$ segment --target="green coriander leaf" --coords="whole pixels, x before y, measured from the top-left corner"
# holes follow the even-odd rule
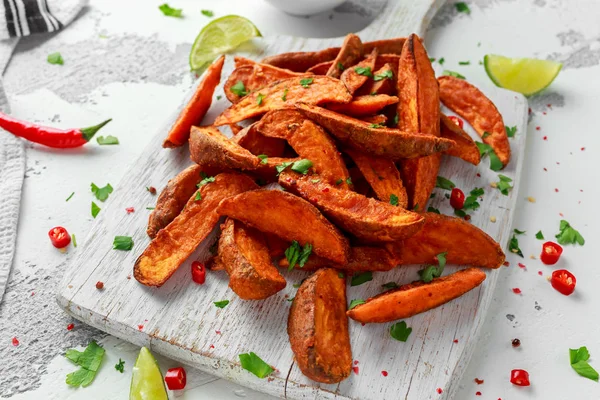
[[[351,177],[349,177],[346,179],[346,183],[349,185],[352,185],[352,182]]]
[[[436,258],[438,261],[439,268],[441,268],[440,274],[441,276],[441,271],[445,268],[447,252],[443,252],[436,255]]]
[[[511,127],[505,126],[505,130],[508,137],[511,138],[515,136],[517,128],[516,126]]]
[[[103,202],[106,201],[109,196],[109,194],[113,192],[113,187],[109,184],[108,184],[104,187],[101,188],[96,185],[93,183],[91,183],[91,190],[94,194],[97,199]]]
[[[480,155],[480,157],[483,157],[487,155],[491,152],[492,148],[490,145],[480,142],[477,141],[475,142],[478,148]]]
[[[342,184],[344,181],[343,179],[339,179],[337,180],[336,180],[335,184],[338,185]]]
[[[99,368],[103,358],[105,350],[94,341],[91,341],[83,352],[73,349],[66,350],[65,357],[82,368],[66,376],[66,383],[70,386],[77,387],[81,386],[86,387],[92,382]]]
[[[215,182],[215,177],[211,176],[208,176],[206,173],[202,172],[201,173],[201,177],[203,178],[197,185],[198,189],[199,188],[209,183]]]
[[[353,299],[350,303],[348,310],[350,310],[361,304],[365,304],[366,302],[365,300],[361,299]]]
[[[484,139],[490,136],[490,133],[486,131],[486,132],[483,133],[482,138],[483,139]]]
[[[124,367],[125,361],[121,360],[121,358],[119,358],[119,362],[115,365],[115,369],[121,373],[124,373]]]
[[[243,369],[245,369],[260,378],[264,378],[272,373],[274,369],[266,363],[258,356],[255,353],[251,352],[249,353],[239,354],[240,362]]]
[[[436,186],[437,188],[441,188],[447,190],[452,190],[456,185],[451,181],[443,177],[439,176],[437,176],[436,181]]]
[[[512,182],[512,179],[505,176],[506,175],[499,174],[498,176],[500,180],[496,182],[497,188],[503,195],[508,195],[508,192],[514,187],[510,185],[510,182]]]
[[[431,212],[435,213],[440,214],[440,213],[439,209],[429,206],[427,210],[427,212]]]
[[[304,78],[300,80],[300,84],[303,88],[307,88],[313,83],[314,79],[312,78]]]
[[[338,70],[343,71],[345,69],[344,65],[340,62],[338,62],[337,65]]]
[[[113,249],[129,251],[133,248],[134,243],[131,237],[125,236],[115,236],[113,244]]]
[[[455,77],[461,79],[466,79],[465,76],[462,75],[456,72],[448,70],[444,70],[443,73],[443,75]]]
[[[284,162],[281,164],[276,166],[277,175],[278,175],[282,172],[288,167],[293,164],[291,163],[293,162]]]
[[[417,204],[413,207],[412,211],[413,211],[417,212],[419,209],[419,204]]]
[[[459,65],[470,65],[470,61],[459,61]]]
[[[291,302],[295,299],[295,295],[294,297],[287,299],[287,301]]]
[[[166,3],[163,4],[159,6],[159,10],[166,16],[180,18],[182,18],[182,9],[176,9],[171,7]]]
[[[77,248],[75,247],[77,247],[77,243],[75,234],[72,234],[71,237],[72,237],[72,241],[73,247]]]
[[[354,70],[357,74],[369,77],[373,77],[373,75],[370,67],[358,67],[354,68]]]
[[[65,201],[67,202],[74,196],[74,192],[72,192]]]
[[[353,275],[351,281],[351,286],[358,286],[372,280],[373,279],[371,270],[366,272],[364,272],[357,274]]]
[[[237,81],[230,89],[232,93],[242,97],[246,96],[248,93],[243,82],[241,81]]]
[[[430,57],[429,59],[431,63],[435,62],[436,60],[436,58],[434,58]]]
[[[100,136],[96,137],[98,145],[118,145],[119,141],[117,137],[109,135],[110,136],[103,137],[105,136]]]
[[[221,99],[223,97],[221,95],[217,95],[216,98],[217,101]]]
[[[299,288],[301,284],[302,283],[296,283],[298,284],[293,284],[294,289],[295,288]]]
[[[286,249],[284,253],[289,265],[288,266],[288,270],[291,271],[295,266],[298,261],[301,251],[301,247],[298,242],[294,240],[290,246]]]
[[[83,368],[81,368],[76,371],[72,373],[67,374],[65,382],[70,386],[75,387],[79,387],[81,386],[86,387],[90,385],[93,380],[96,373]]]
[[[537,232],[535,236],[536,238],[536,239],[540,240],[544,240],[544,237],[542,232],[541,230]]]
[[[201,192],[199,191],[197,191],[194,198],[195,201],[199,201],[202,200]]]
[[[338,277],[341,279],[345,278],[345,274],[342,272],[338,272]]]
[[[101,209],[96,203],[92,201],[91,204],[91,214],[93,218],[97,218],[96,217],[101,210]]]
[[[399,200],[397,195],[391,193],[389,203],[394,206],[398,206],[398,200]]]
[[[571,365],[572,367],[579,375],[592,380],[598,381],[599,377],[598,373],[588,362],[584,361],[580,361],[576,363]]]
[[[267,164],[268,162],[268,156],[264,154],[259,155],[257,157],[261,160],[261,164]]]
[[[369,124],[369,128],[377,129],[382,128],[386,127],[385,126],[380,124]]]
[[[570,364],[574,364],[581,361],[587,361],[590,357],[589,351],[588,351],[586,346],[583,346],[578,349],[569,349],[570,359]]]
[[[458,2],[454,4],[458,12],[467,13],[465,14],[470,14],[470,9],[466,3],[464,2]]]
[[[390,327],[390,333],[391,337],[399,341],[406,342],[412,331],[412,328],[408,327],[405,321],[401,321],[394,324]]]
[[[298,264],[300,268],[302,268],[308,260],[308,259],[312,252],[312,248],[313,248],[312,244],[307,243],[302,249],[302,250],[299,257]]]
[[[282,97],[282,101],[286,101],[287,100],[287,96],[289,89],[286,87],[284,90]]]
[[[229,300],[221,300],[223,301],[219,301],[213,302],[216,307],[221,308],[221,309],[225,307],[229,304]]]
[[[463,218],[467,216],[467,213],[461,209],[454,209],[454,214],[459,217]]]
[[[375,80],[373,81],[380,81],[386,79],[393,79],[393,74],[392,70],[387,70],[380,74],[375,74],[373,79]]]
[[[493,150],[489,153],[490,163],[490,169],[494,171],[500,171],[503,167],[502,163],[495,152]]]
[[[517,229],[514,229],[514,234],[519,235],[521,235],[526,233],[526,231],[522,231]]]
[[[399,121],[399,117],[398,113],[396,113],[393,120],[394,126],[397,126]]]
[[[582,235],[576,230],[565,220],[560,220],[560,229],[559,233],[555,236],[559,244],[563,245],[568,244],[575,244],[584,245],[585,241]]]
[[[51,64],[58,65],[64,65],[64,61],[60,53],[58,52],[54,52],[56,53],[52,53],[47,56],[47,62]]]
[[[520,248],[519,247],[519,243],[517,238],[516,235],[513,235],[509,242],[509,251],[518,255],[523,258],[524,257],[522,252]]]
[[[397,282],[390,281],[392,282],[388,282],[382,285],[382,287],[389,290],[390,289],[394,289],[400,287],[395,283]]]
[[[262,105],[264,97],[266,96],[260,93],[258,93],[257,98],[257,103],[259,106]]]
[[[445,61],[445,60],[443,57],[439,59],[438,62],[440,65],[443,65]]]
[[[314,183],[319,183],[320,181],[320,179],[312,179],[311,182]]]
[[[154,207],[146,207],[147,210],[153,210],[156,208]]]
[[[423,282],[428,283],[432,281],[434,277],[437,272],[437,266],[432,265],[428,265],[430,266],[427,266],[423,269],[418,271],[418,273],[420,277]]]
[[[205,16],[211,18],[214,16],[214,15],[213,11],[209,10],[201,10],[201,13]]]
[[[291,170],[306,175],[308,171],[313,165],[313,164],[310,160],[306,159],[302,159],[294,162],[291,167]]]

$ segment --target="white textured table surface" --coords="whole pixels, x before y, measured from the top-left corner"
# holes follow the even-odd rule
[[[72,320],[57,307],[53,294],[65,264],[78,249],[70,248],[67,254],[58,253],[48,242],[46,233],[51,226],[62,225],[78,236],[80,248],[91,224],[89,184],[117,183],[149,139],[143,132],[153,132],[191,86],[193,77],[187,72],[187,57],[192,39],[207,20],[199,10],[212,9],[217,17],[234,12],[251,18],[265,35],[276,32],[305,36],[338,36],[364,27],[382,3],[377,1],[347,3],[334,12],[308,19],[287,17],[259,0],[219,2],[179,0],[170,4],[184,9],[185,20],[166,18],[156,8],[161,2],[141,0],[125,2],[97,1],[67,30],[51,37],[23,39],[5,74],[5,87],[15,116],[59,126],[82,126],[109,116],[114,120],[103,133],[119,136],[121,146],[86,145],[85,150],[60,152],[28,145],[28,162],[14,268],[0,313],[0,396],[21,399],[57,398],[100,399],[127,398],[132,364],[139,349]],[[594,263],[593,250],[600,237],[595,201],[600,194],[596,162],[600,141],[597,132],[597,111],[600,104],[600,25],[600,4],[594,1],[522,0],[513,1],[479,0],[470,3],[471,15],[458,14],[451,3],[442,9],[433,22],[425,42],[432,57],[445,58],[445,68],[460,72],[477,85],[492,85],[478,62],[486,53],[559,59],[565,68],[550,90],[530,101],[532,111],[528,135],[528,153],[514,227],[528,232],[519,238],[525,260],[509,254],[511,266],[502,270],[495,298],[472,361],[466,372],[457,399],[600,399],[600,384],[577,376],[569,367],[568,348],[587,345],[592,355],[591,364],[600,369],[600,291],[600,272]],[[107,350],[106,359],[94,383],[89,388],[74,390],[65,385],[64,376],[75,369],[62,355],[66,348],[87,344],[92,339],[98,339]],[[585,247],[567,246],[557,267],[549,268],[528,256],[540,254],[541,243],[533,236],[540,228],[548,239],[557,233],[561,214],[587,238]],[[180,398],[193,399],[266,398],[208,375],[189,371],[187,391]],[[553,290],[545,278],[556,268],[568,268],[579,278],[576,293],[568,298]],[[518,389],[508,382],[512,368],[528,369],[533,386]],[[59,50],[65,59],[65,66],[48,65],[46,55]],[[124,375],[112,367],[120,357],[126,361]],[[514,350],[510,343],[517,336],[522,346]],[[175,364],[161,358],[161,367],[167,369]],[[137,217],[146,218],[146,210],[135,210]],[[12,336],[20,340],[18,348],[11,345]],[[517,286],[523,291],[519,296],[510,291]],[[72,332],[65,329],[70,322],[76,323]],[[475,385],[474,378],[484,379],[483,385]],[[68,203],[64,202],[71,192],[76,193]],[[470,59],[471,66],[457,65]],[[533,195],[535,204],[524,199]]]

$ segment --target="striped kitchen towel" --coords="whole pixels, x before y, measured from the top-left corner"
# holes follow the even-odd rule
[[[0,0],[0,40],[16,37],[28,36],[32,34],[55,32],[71,22],[88,2],[87,0]]]

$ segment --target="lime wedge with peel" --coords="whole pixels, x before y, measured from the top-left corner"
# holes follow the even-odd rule
[[[168,400],[168,396],[161,373],[156,360],[149,350],[145,347],[142,347],[133,368],[132,379],[130,389],[129,400]]]
[[[556,77],[562,68],[562,64],[554,61],[525,58],[510,58],[498,55],[489,54],[484,56],[484,65],[486,72],[490,78],[497,86],[521,93],[526,96],[531,96],[541,91],[550,85]]]
[[[217,56],[236,48],[241,44],[255,37],[262,37],[261,33],[253,23],[244,17],[233,15],[229,15],[217,19],[211,22],[203,28],[195,40],[191,50],[189,60],[192,71],[199,71],[208,63],[212,62]]]

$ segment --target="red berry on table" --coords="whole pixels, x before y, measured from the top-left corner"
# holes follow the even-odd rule
[[[102,281],[98,281],[95,285],[98,290],[102,290],[104,287],[104,283]]]
[[[515,369],[511,371],[511,373],[510,382],[515,385],[520,386],[530,386],[530,384],[529,375],[527,371],[520,369]]]
[[[543,263],[547,265],[553,265],[557,263],[563,251],[562,247],[558,244],[550,241],[543,243],[542,251],[540,257],[540,258]]]
[[[517,338],[516,338],[512,340],[512,346],[516,348],[517,347],[519,347],[521,343],[519,339]]]
[[[450,205],[455,209],[461,209],[464,207],[465,199],[465,195],[463,191],[457,188],[453,188],[451,193],[450,200]]]
[[[553,271],[551,278],[551,286],[562,294],[568,296],[574,292],[576,284],[576,279],[574,275],[565,269]]]

